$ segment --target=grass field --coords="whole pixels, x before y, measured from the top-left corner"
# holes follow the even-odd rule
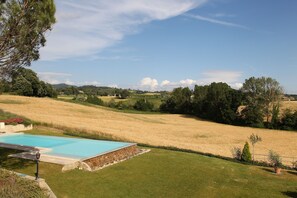
[[[61,166],[47,163],[40,163],[40,176],[44,178],[56,195],[61,198],[76,197],[137,197],[270,197],[296,197],[297,193],[297,172],[293,171],[283,171],[281,175],[275,175],[270,168],[266,168],[241,164],[195,154],[159,149],[152,149],[149,153],[138,156],[131,159],[95,172],[90,172],[75,170],[64,173],[61,172]],[[35,168],[34,163],[29,161],[5,157],[10,153],[15,153],[15,151],[4,149],[0,149],[0,167],[34,176]],[[45,128],[40,128],[28,133],[39,134],[46,134],[63,135],[60,130]]]
[[[285,131],[271,130],[232,126],[205,121],[194,118],[181,115],[176,115],[162,114],[158,115],[121,113],[107,110],[106,108],[86,106],[44,98],[34,98],[4,95],[0,97],[0,108],[7,111],[27,117],[35,121],[43,122],[96,133],[105,133],[124,140],[159,146],[171,146],[225,156],[231,156],[231,148],[235,146],[243,147],[247,137],[253,133],[260,135],[263,141],[257,145],[255,150],[256,154],[267,154],[270,149],[280,153],[281,156],[297,157],[297,133]],[[286,162],[290,165],[291,161]],[[264,159],[259,157],[255,159]],[[4,101],[10,101],[9,103]]]

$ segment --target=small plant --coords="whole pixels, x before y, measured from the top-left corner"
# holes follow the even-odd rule
[[[237,147],[233,147],[231,150],[232,155],[234,159],[239,160],[240,160],[242,155],[241,148]]]
[[[243,149],[241,157],[241,160],[246,162],[250,162],[251,160],[251,154],[249,144],[250,143],[246,142]]]
[[[271,150],[270,149],[268,159],[272,166],[274,167],[275,171],[276,174],[280,174],[282,165],[282,161],[280,155],[277,153]]]
[[[255,144],[262,141],[262,138],[260,136],[253,134],[249,137],[249,139],[253,147],[253,162],[254,160],[254,154],[255,154],[254,150]]]
[[[293,161],[295,162],[292,162],[293,169],[297,171],[297,161]]]

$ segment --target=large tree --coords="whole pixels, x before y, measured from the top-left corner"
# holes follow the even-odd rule
[[[194,98],[193,100],[194,112],[197,116],[208,119],[223,123],[232,124],[236,121],[237,117],[237,110],[241,103],[241,93],[238,91],[231,88],[228,84],[224,83],[211,83],[210,85],[200,86],[196,85],[194,91]]]
[[[252,112],[248,110],[252,110],[256,111],[259,115],[263,114],[265,117],[267,123],[270,120],[273,107],[274,107],[280,104],[279,103],[280,99],[283,94],[283,90],[278,81],[269,77],[264,77],[258,78],[252,77],[248,79],[247,79],[243,85],[242,90],[246,95],[247,110],[243,112]],[[262,119],[263,121],[263,118],[259,118],[257,119]]]
[[[52,26],[55,22],[55,9],[54,0],[1,0],[0,3],[0,70],[2,71],[10,72],[22,66],[30,66],[31,62],[39,59],[39,49],[44,46],[46,41],[45,34]]]

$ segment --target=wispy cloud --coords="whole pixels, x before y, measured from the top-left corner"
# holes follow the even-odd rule
[[[219,18],[232,18],[236,16],[237,15],[232,14],[220,13],[215,13],[213,14],[208,14],[212,17]]]
[[[61,1],[56,1],[57,11],[57,24],[54,26],[53,31],[48,34],[46,47],[41,49],[41,60],[52,60],[82,57],[96,54],[106,48],[116,44],[120,41],[127,35],[139,32],[140,26],[155,20],[163,20],[180,15],[208,1],[209,0],[165,0],[167,1],[153,0],[148,1],[146,0],[91,0],[86,1],[80,0],[65,0]]]
[[[239,28],[248,30],[250,29],[246,26],[238,24],[225,21],[211,18],[202,16],[201,15],[185,14],[184,15],[184,16],[189,17],[194,19],[208,22],[221,25],[226,26]]]

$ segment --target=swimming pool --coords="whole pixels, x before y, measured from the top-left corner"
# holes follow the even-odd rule
[[[96,156],[114,151],[134,145],[136,145],[132,143],[97,140],[74,138],[58,137],[39,135],[31,135],[20,133],[16,134],[6,135],[0,135],[0,143],[10,144],[15,145],[35,147],[40,148],[44,148],[43,153],[48,155],[71,158],[79,160],[84,160]]]

